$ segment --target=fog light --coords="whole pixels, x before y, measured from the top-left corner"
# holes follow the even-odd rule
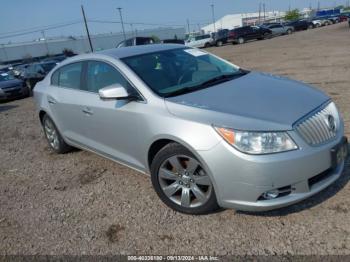
[[[267,200],[269,200],[277,198],[279,195],[279,190],[273,190],[265,192],[262,195],[262,197],[266,199]]]

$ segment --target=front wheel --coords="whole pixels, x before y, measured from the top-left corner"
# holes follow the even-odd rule
[[[205,43],[204,47],[207,48],[211,47],[210,46],[210,44],[209,43]]]
[[[153,186],[158,195],[165,204],[175,210],[184,213],[197,215],[211,213],[219,208],[216,198],[213,185],[209,176],[201,164],[191,152],[179,144],[175,143],[171,143],[166,146],[157,153],[151,165],[151,176]]]
[[[287,32],[288,35],[292,34],[292,30],[290,29],[288,29]]]

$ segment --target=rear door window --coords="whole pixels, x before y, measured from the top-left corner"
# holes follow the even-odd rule
[[[79,62],[78,63],[74,63],[64,66],[58,70],[60,70],[60,72],[58,78],[58,85],[62,87],[65,87],[75,89],[80,89],[81,87],[81,80],[82,64],[83,63]]]

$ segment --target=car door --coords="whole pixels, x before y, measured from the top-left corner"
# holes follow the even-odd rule
[[[196,39],[195,40],[194,47],[199,48],[204,46],[204,41],[203,36],[198,36],[194,38]]]
[[[87,136],[84,122],[85,118],[84,113],[82,110],[81,102],[86,98],[86,92],[82,90],[82,80],[83,62],[75,62],[61,67],[52,74],[51,81],[50,91],[47,98],[50,109],[50,114],[64,138],[76,144],[82,145],[87,142],[86,136]]]
[[[281,35],[285,33],[284,31],[285,31],[284,27],[281,25],[274,25],[272,30],[271,28],[270,28],[273,32],[274,35]]]
[[[249,39],[256,39],[260,37],[261,36],[261,32],[260,28],[256,27],[249,27]]]
[[[140,124],[142,121],[142,115],[138,112],[144,112],[147,105],[142,99],[141,96],[125,77],[121,74],[115,66],[105,61],[91,60],[86,62],[85,72],[84,87],[86,91],[80,103],[82,114],[84,119],[82,122],[86,139],[85,146],[94,151],[104,155],[117,161],[121,161],[141,170],[144,166],[140,161],[144,157],[139,155],[139,145],[141,144],[139,131],[141,132]],[[140,97],[140,101],[120,100],[102,100],[98,94],[98,91],[103,88],[114,84],[119,84],[126,88],[128,92]]]

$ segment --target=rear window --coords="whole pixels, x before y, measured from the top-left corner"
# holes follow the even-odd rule
[[[79,63],[74,63],[66,65],[62,67],[54,72],[51,78],[51,84],[57,86],[70,88],[75,89],[80,89],[81,87],[81,78],[82,66],[82,62],[77,62]]]
[[[44,64],[41,64],[41,65],[45,72],[49,72],[50,70],[56,66],[56,63],[48,63]]]

